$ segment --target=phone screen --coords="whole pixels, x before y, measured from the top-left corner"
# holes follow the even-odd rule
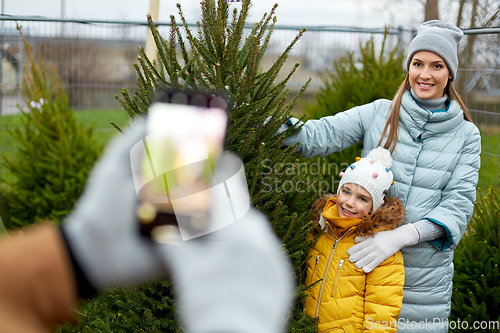
[[[214,184],[214,172],[218,159],[222,155],[227,121],[227,115],[224,109],[217,107],[210,107],[154,102],[148,112],[146,137],[143,141],[145,153],[142,158],[138,196],[141,203],[140,208],[155,217],[155,223],[148,223],[147,219],[141,219],[141,233],[145,234],[155,240],[161,242],[165,230],[162,226],[183,223],[183,228],[203,228],[207,222],[207,214],[211,204],[211,194],[210,189]]]

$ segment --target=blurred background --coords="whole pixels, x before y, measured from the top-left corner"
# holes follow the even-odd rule
[[[499,188],[500,146],[500,24],[498,1],[478,0],[354,0],[350,1],[324,0],[309,1],[287,0],[280,2],[276,12],[278,20],[267,52],[261,64],[263,70],[267,70],[302,28],[308,29],[291,53],[279,79],[286,75],[297,62],[301,65],[288,83],[291,95],[296,93],[308,79],[312,81],[293,111],[297,116],[308,110],[308,104],[314,104],[318,94],[335,71],[334,63],[351,53],[356,68],[362,68],[361,47],[372,38],[375,53],[388,54],[393,50],[402,57],[417,28],[424,20],[438,18],[460,26],[466,34],[459,50],[460,63],[456,86],[470,110],[474,121],[480,128],[483,136],[482,167],[479,186],[485,188],[490,185]],[[17,149],[4,129],[20,126],[20,109],[25,105],[17,86],[22,80],[28,61],[16,24],[21,25],[35,58],[54,66],[69,96],[70,103],[79,121],[95,125],[98,138],[104,143],[117,132],[109,122],[124,126],[130,118],[114,96],[124,89],[130,92],[137,90],[137,76],[133,64],[137,58],[139,45],[144,48],[147,34],[146,15],[150,10],[150,0],[113,0],[105,1],[47,0],[42,2],[31,0],[2,0],[0,22],[0,126],[0,151],[7,155]],[[199,0],[160,0],[156,20],[162,37],[168,37],[171,14],[180,22],[176,2],[180,3],[188,22],[194,30],[199,19]],[[248,22],[256,22],[272,9],[273,1],[253,0]],[[7,177],[5,168],[0,167],[0,177]],[[242,6],[236,2],[230,5],[237,10]]]

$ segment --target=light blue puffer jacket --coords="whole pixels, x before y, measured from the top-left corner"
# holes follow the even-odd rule
[[[395,184],[390,188],[390,195],[399,197],[407,210],[407,222],[412,223],[426,219],[443,226],[446,232],[445,237],[402,249],[406,274],[403,305],[398,323],[398,332],[447,332],[446,325],[438,322],[438,318],[443,321],[448,319],[451,306],[453,267],[453,252],[464,232],[473,212],[480,161],[481,143],[479,129],[472,123],[464,120],[463,112],[455,101],[451,101],[448,111],[432,112],[420,108],[407,90],[403,97],[398,132],[398,142],[393,153],[393,170]],[[364,139],[362,157],[377,146],[390,111],[391,101],[382,99],[332,116],[307,121],[300,131],[289,137],[284,144],[289,145],[301,142],[297,149],[304,157],[323,156],[340,151]],[[430,328],[433,321],[439,323]]]

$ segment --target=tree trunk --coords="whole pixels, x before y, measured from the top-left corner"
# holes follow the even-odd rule
[[[461,26],[462,22],[463,11],[466,0],[460,0],[459,3],[459,8],[457,17],[456,26],[459,27]]]
[[[472,64],[473,58],[473,51],[474,43],[476,35],[472,34],[472,35],[467,36],[467,40],[466,45],[461,54],[462,68],[470,68]],[[478,0],[472,0],[472,6],[471,15],[470,28],[476,27],[477,17]],[[458,84],[457,89],[460,94],[465,97],[467,93],[465,90],[465,84],[469,78],[465,71],[463,76],[462,74]]]
[[[424,21],[439,19],[438,4],[438,0],[428,0],[426,1],[425,10],[425,16]]]

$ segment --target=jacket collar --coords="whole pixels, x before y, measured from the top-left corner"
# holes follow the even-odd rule
[[[413,99],[410,92],[406,91],[402,98],[402,106],[400,112],[400,121],[404,124],[411,136],[415,139],[424,139],[453,130],[459,126],[463,121],[463,112],[455,101],[451,100],[448,109],[446,110],[429,111],[421,108]]]

